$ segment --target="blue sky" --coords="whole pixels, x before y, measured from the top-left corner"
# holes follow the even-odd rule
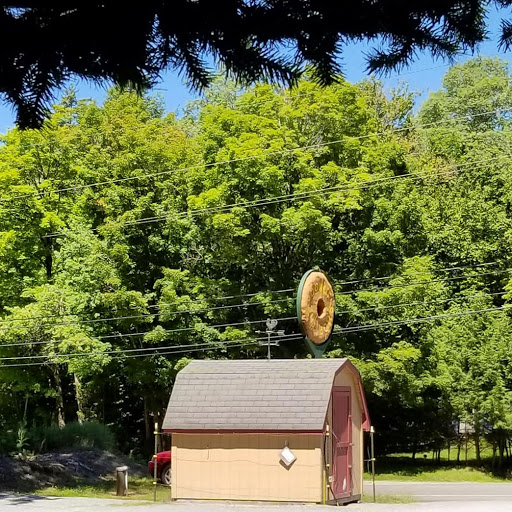
[[[435,60],[428,54],[419,54],[417,59],[406,69],[388,76],[380,77],[387,89],[391,89],[402,83],[408,83],[409,89],[420,94],[418,102],[422,101],[429,93],[440,88],[443,76],[449,67],[449,62],[441,60]],[[163,75],[162,81],[155,89],[158,93],[162,94],[168,111],[181,111],[185,106],[187,102],[199,96],[184,84],[182,78],[176,72],[169,72]],[[352,44],[344,49],[342,63],[346,79],[352,82],[356,82],[367,76],[365,72],[365,53],[370,49],[371,45],[359,43]],[[498,56],[510,63],[512,58],[512,51],[505,53],[499,51],[498,40],[500,21],[503,17],[511,18],[510,12],[491,10],[488,15],[488,40],[479,46],[477,54],[484,56]],[[78,98],[92,98],[100,102],[105,98],[106,88],[100,87],[79,81],[76,85]],[[14,126],[14,114],[11,107],[6,104],[0,104],[0,133],[4,133],[10,128]],[[456,57],[456,62],[464,62],[474,56],[469,55]]]

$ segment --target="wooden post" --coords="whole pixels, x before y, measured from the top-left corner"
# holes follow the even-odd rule
[[[375,431],[373,426],[370,427],[371,450],[371,456],[372,476],[373,496],[373,500],[374,504],[376,502],[375,483],[375,462],[374,441],[374,433]]]
[[[154,453],[153,457],[154,461],[154,479],[153,483],[154,487],[154,502],[156,502],[157,492],[157,461],[158,439],[158,422],[155,422],[154,439],[155,437],[154,448]]]
[[[116,496],[128,496],[128,466],[121,466],[116,468]]]

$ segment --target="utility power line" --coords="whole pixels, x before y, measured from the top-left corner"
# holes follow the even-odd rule
[[[425,317],[421,317],[367,325],[344,328],[336,328],[333,334],[349,334],[364,331],[371,330],[394,325],[419,323],[435,321],[439,319],[452,318],[477,314],[492,313],[505,310],[504,306],[484,309],[464,311],[457,313],[436,315]],[[123,358],[136,357],[147,357],[151,356],[192,352],[200,350],[217,350],[237,346],[246,346],[246,344],[234,345],[238,340],[232,340],[232,345],[227,344],[231,342],[209,342],[218,344],[215,346],[209,346],[201,348],[197,348],[193,345],[187,346],[174,346],[174,348],[179,348],[183,347],[183,350],[171,350],[172,346],[168,347],[170,351],[166,352],[157,352],[141,354],[123,355],[118,356]],[[47,363],[39,362],[0,365],[0,368],[34,366],[42,366]],[[58,354],[51,356],[46,356],[50,359],[57,357],[80,357],[88,355],[92,355],[92,353],[79,353],[75,354]],[[293,340],[303,339],[301,335],[295,333],[293,334],[285,335],[286,339]],[[247,338],[249,344],[257,341],[253,338]],[[104,352],[98,352],[97,355],[109,355]],[[114,351],[114,355],[125,351]],[[153,351],[158,350],[158,347],[152,347]],[[147,349],[138,349],[139,352]],[[162,349],[167,349],[167,347],[159,347]],[[219,343],[225,344],[219,347]],[[25,358],[31,356],[21,356]],[[14,359],[20,359],[19,357]]]
[[[388,280],[400,277],[417,275],[421,275],[428,272],[449,272],[457,270],[462,270],[485,267],[498,265],[501,262],[495,261],[491,262],[482,263],[459,266],[454,266],[436,269],[436,268],[431,269],[421,272],[408,272],[407,274],[382,276],[372,277],[355,280],[339,282],[337,284],[341,286],[344,285],[349,285],[361,283],[371,281],[377,281]]]
[[[383,136],[419,128],[426,128],[442,124],[450,123],[466,119],[471,119],[492,114],[498,114],[512,111],[512,108],[502,108],[470,115],[463,115],[448,119],[417,125],[413,127],[405,127],[374,133],[358,136],[350,136],[348,135],[341,139],[308,145],[298,146],[290,149],[264,152],[258,155],[254,155],[202,164],[198,164],[186,167],[134,176],[78,185],[52,190],[45,190],[44,193],[50,193],[59,194],[70,191],[79,190],[112,184],[155,177],[194,170],[229,164],[236,163],[292,153],[298,151],[312,149],[334,145],[349,140],[360,140],[374,137]],[[29,197],[41,196],[41,192],[32,192],[34,193],[22,194],[9,198],[10,202]]]
[[[252,297],[266,293],[271,294],[287,293],[296,290],[290,287],[290,289],[274,290],[269,290],[245,294],[214,297],[206,297],[198,299],[177,301],[170,303],[163,303],[162,306],[183,305],[187,305],[200,302],[222,300],[226,300],[243,297]],[[8,323],[13,321],[37,320],[51,318],[63,318],[71,316],[76,316],[79,314],[73,313],[68,314],[52,315],[48,315],[33,317],[28,317],[17,319],[1,319],[0,323]],[[254,304],[278,302],[277,300],[275,301],[252,303],[243,303],[249,305]],[[154,308],[160,306],[154,305],[150,305],[146,307]],[[125,317],[111,317],[114,319],[127,318]],[[204,309],[209,311],[217,308],[213,308]],[[240,305],[233,305],[234,308]],[[165,312],[165,314],[172,314],[174,313],[169,313]],[[282,299],[283,301],[289,299]],[[146,313],[142,316],[148,315]]]
[[[458,164],[453,164],[442,167],[437,170],[448,169],[444,172],[440,173],[425,172],[423,173],[409,173],[384,177],[366,181],[358,185],[342,185],[311,190],[302,192],[298,192],[249,201],[244,201],[236,203],[205,208],[188,210],[184,212],[170,212],[164,215],[143,218],[124,223],[124,226],[136,225],[162,221],[167,219],[173,215],[180,217],[193,216],[199,214],[217,212],[226,209],[266,206],[272,204],[276,204],[290,200],[295,200],[306,199],[318,195],[337,192],[363,190],[378,185],[385,184],[391,182],[400,183],[408,179],[419,179],[449,176],[453,174],[458,170],[464,167],[470,166],[474,169],[476,164],[506,159],[510,159],[510,155],[501,155],[501,156]]]
[[[479,314],[503,311],[508,308],[502,307],[494,307],[485,309],[465,311],[457,313],[452,313],[442,314],[424,317],[420,317],[386,322],[349,327],[335,329],[334,333],[345,334],[354,333],[371,330],[398,325],[407,324],[413,324],[434,321],[440,319],[453,318],[476,314]]]
[[[501,155],[501,156],[458,164],[453,164],[439,169],[450,169],[441,173],[424,172],[423,174],[415,173],[409,173],[379,178],[367,181],[358,185],[328,187],[301,192],[292,193],[279,196],[273,196],[250,201],[244,201],[224,205],[188,210],[180,212],[169,212],[165,214],[156,216],[139,218],[135,220],[122,223],[122,227],[142,225],[165,221],[171,218],[184,218],[201,214],[212,213],[218,213],[235,208],[250,208],[266,206],[277,204],[288,201],[301,200],[320,195],[337,192],[346,192],[360,190],[365,190],[372,187],[392,182],[397,183],[401,183],[408,179],[415,180],[430,178],[438,178],[451,176],[464,167],[471,166],[472,169],[479,168],[477,164],[482,164],[505,159],[510,159],[510,155]],[[66,236],[66,232],[56,232],[41,236],[44,238],[53,238]],[[93,228],[91,231],[97,232],[99,228]]]
[[[215,350],[212,348],[193,348],[189,350],[160,352],[148,354],[142,354],[113,357],[110,359],[123,359],[139,357],[151,357],[157,355],[164,356],[162,355],[177,354],[194,352],[210,350]],[[42,362],[28,362],[30,363],[10,364],[0,364],[0,370],[7,368],[11,368],[30,367],[37,366],[41,367],[46,365],[48,363]],[[220,349],[248,346],[247,344],[234,344],[229,346],[217,347]],[[53,364],[64,364],[62,363],[56,362]]]
[[[421,306],[435,304],[440,304],[465,300],[469,298],[478,298],[502,296],[509,292],[503,291],[502,292],[488,293],[484,292],[470,295],[464,295],[459,297],[439,299],[428,301],[420,301],[405,303],[399,303],[391,305],[379,306],[361,309],[358,308],[354,310],[342,310],[340,311],[336,310],[336,315],[340,315],[346,313],[351,313],[358,314],[372,311],[376,311],[416,306]]]
[[[186,345],[172,345],[160,347],[135,348],[133,349],[109,350],[101,351],[79,352],[70,353],[42,354],[32,355],[16,356],[0,357],[0,361],[23,359],[41,359],[57,357],[79,357],[97,355],[128,354],[138,352],[145,352],[159,350],[166,350],[175,348],[179,349],[183,348],[185,349],[190,347],[215,346],[219,343],[230,343],[230,340],[220,340],[196,344]],[[267,340],[267,336],[259,338],[248,338],[233,340],[237,342],[253,341],[258,342],[258,341]],[[297,337],[297,334],[291,334],[278,337],[280,340],[285,339],[291,336]]]
[[[419,281],[393,285],[387,285],[362,289],[357,289],[345,291],[335,291],[336,295],[348,295],[356,293],[377,291],[414,286],[445,282],[458,281],[458,280],[471,279],[492,275],[497,275],[504,274],[511,271],[511,269],[506,269],[497,271],[478,273],[480,274],[474,274],[467,276],[458,276],[447,278]],[[404,276],[396,276],[400,278]]]
[[[266,301],[250,302],[244,302],[239,304],[218,306],[211,307],[197,310],[189,311],[166,311],[163,307],[169,306],[174,304],[162,303],[158,305],[150,305],[146,307],[150,308],[160,308],[160,315],[176,315],[182,313],[189,313],[194,314],[213,311],[229,309],[239,307],[246,307],[258,305],[264,305],[280,303],[289,301],[292,298],[286,298],[282,299],[278,299]],[[271,291],[262,291],[257,294],[268,293],[276,293]],[[293,289],[288,290],[293,292]]]
[[[194,348],[179,350],[172,350],[159,352],[140,354],[122,355],[118,356],[114,355],[110,359],[123,359],[139,357],[151,357],[157,355],[163,355],[182,354],[199,351],[203,351],[222,350],[227,348],[244,347],[257,343],[254,341],[249,341],[246,343],[240,343],[218,342],[216,346],[211,346],[200,348]],[[44,366],[46,362],[31,362],[27,363],[1,364],[0,368],[32,366]],[[302,336],[292,335],[287,339],[291,341],[302,339]],[[54,364],[63,364],[57,362]],[[238,340],[233,340],[234,342]]]
[[[221,328],[239,326],[252,325],[266,322],[266,320],[255,320],[212,325],[208,325],[203,323],[199,323],[193,327],[187,327],[172,329],[162,329],[158,331],[152,330],[143,332],[127,333],[123,333],[95,336],[97,335],[88,334],[87,336],[93,339],[99,339],[126,338],[142,336],[149,334],[168,334],[180,332],[188,332],[196,330],[198,327],[202,327],[211,329],[216,328]],[[23,346],[42,345],[54,343],[61,343],[66,340],[51,340],[49,341],[20,342],[4,344],[0,344],[0,350],[2,347]],[[297,318],[296,316],[277,318],[278,321],[284,321],[293,320]]]
[[[257,306],[283,302],[291,300],[290,299],[282,299],[270,301],[248,302],[240,304],[228,305],[189,311],[180,310],[168,312],[164,310],[156,313],[146,313],[137,315],[133,315],[112,317],[107,317],[69,321],[53,323],[49,323],[39,324],[42,326],[61,326],[76,325],[96,323],[103,323],[111,321],[129,320],[136,319],[153,318],[159,316],[167,316],[185,314],[196,314],[204,312],[208,312],[218,310],[252,306]],[[0,323],[9,323],[20,322],[28,320],[36,321],[57,318],[65,318],[71,316],[76,316],[76,314],[68,314],[66,315],[58,315],[18,318],[12,319],[1,319]],[[19,328],[25,328],[35,326],[33,325],[18,325]]]
[[[251,302],[246,302],[235,304],[209,307],[191,311],[184,310],[166,311],[161,309],[165,306],[173,306],[179,304],[185,306],[196,303],[217,300],[225,300],[242,297],[252,297],[266,293],[287,293],[297,290],[293,288],[278,290],[268,290],[246,294],[217,297],[208,297],[187,301],[185,300],[146,306],[150,308],[160,308],[158,313],[145,313],[137,315],[118,316],[76,320],[63,322],[39,324],[43,327],[47,325],[50,327],[59,326],[101,323],[112,321],[151,318],[158,316],[168,316],[186,314],[197,314],[230,309],[273,304],[294,301],[295,297],[265,301]],[[0,325],[28,321],[36,321],[74,316],[79,316],[75,313],[59,315],[52,315],[17,318],[5,318],[0,320]],[[453,266],[437,269],[432,269],[433,272],[447,272],[494,266],[501,263],[495,261],[486,263],[458,266]],[[380,287],[369,288],[362,290],[353,290],[336,293],[342,295],[364,291],[389,289],[441,281],[443,280],[430,280],[425,281]],[[389,280],[394,278],[403,277],[399,275],[387,275],[340,282],[335,282],[338,286],[351,285],[371,281]],[[488,275],[492,273],[483,273],[470,276],[458,276],[451,280],[458,280],[477,277],[481,275]],[[423,274],[423,272],[415,272],[406,274],[410,276]],[[29,328],[35,325],[16,325],[20,328]],[[506,272],[511,269],[507,269],[496,273]]]

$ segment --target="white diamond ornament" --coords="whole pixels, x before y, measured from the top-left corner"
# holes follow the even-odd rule
[[[280,455],[280,459],[287,467],[291,466],[296,459],[296,457],[291,450],[287,447],[286,447],[281,451]]]

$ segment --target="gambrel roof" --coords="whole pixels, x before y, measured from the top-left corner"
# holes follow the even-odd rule
[[[346,366],[357,376],[358,389],[367,419],[367,410],[358,372],[348,359],[276,359],[272,360],[207,360],[193,361],[179,372],[172,393],[163,425],[164,431],[172,432],[189,431],[290,431],[319,432],[323,430],[335,375]]]

